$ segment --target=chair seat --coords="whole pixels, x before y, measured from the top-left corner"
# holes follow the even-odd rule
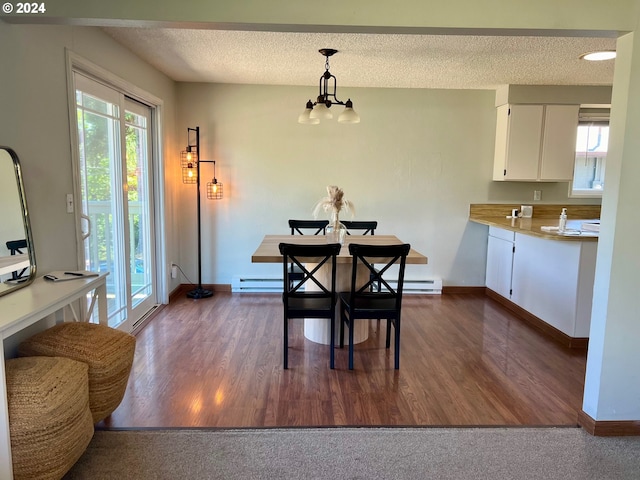
[[[299,298],[293,297],[289,298],[288,311],[290,317],[296,316],[297,312],[305,317],[314,318],[315,316],[324,317],[329,317],[331,314],[335,304],[330,298],[322,297],[317,298],[309,296]]]
[[[356,297],[353,307],[357,310],[356,318],[362,318],[381,319],[395,317],[397,312],[396,307],[396,299],[393,297],[383,298],[378,294],[374,294],[370,296],[362,296]],[[350,299],[350,292],[341,292],[340,299],[348,310],[351,310]]]

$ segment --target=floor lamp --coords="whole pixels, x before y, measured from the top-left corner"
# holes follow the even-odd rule
[[[197,243],[198,247],[198,283],[197,287],[187,293],[187,297],[195,299],[205,298],[213,296],[213,291],[202,288],[202,262],[201,231],[201,189],[200,191],[201,178],[200,163],[214,163],[214,176],[211,182],[207,183],[207,198],[213,200],[218,200],[222,198],[222,184],[218,182],[215,176],[215,160],[202,160],[200,157],[200,149],[199,126],[194,128],[188,128],[188,143],[185,151],[181,152],[182,179],[185,184],[197,184],[197,233],[198,239]],[[191,133],[195,132],[195,143],[191,143]]]

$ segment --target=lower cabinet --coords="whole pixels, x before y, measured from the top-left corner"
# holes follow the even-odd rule
[[[487,259],[487,287],[509,300],[570,337],[579,338],[587,338],[589,334],[597,246],[597,242],[576,240],[570,241],[545,239],[495,228],[514,236],[512,252],[512,267],[508,269],[508,247],[497,242],[506,240],[498,238],[490,232]],[[506,284],[510,284],[510,289],[506,289]]]
[[[486,274],[486,286],[495,292],[508,299],[511,299],[512,279],[512,271],[514,251],[514,245],[515,233],[513,232],[491,226],[489,230],[487,259]]]

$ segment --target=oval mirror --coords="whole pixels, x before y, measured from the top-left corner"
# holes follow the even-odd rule
[[[10,148],[0,146],[0,219],[0,282],[0,296],[7,294],[32,282],[35,277],[36,269],[35,255],[33,245],[26,200],[18,155]]]

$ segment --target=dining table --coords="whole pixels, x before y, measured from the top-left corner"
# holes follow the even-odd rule
[[[409,243],[401,241],[396,235],[346,235],[340,251],[336,259],[336,291],[341,292],[349,291],[351,287],[352,263],[353,259],[349,251],[349,244],[386,245]],[[279,243],[286,243],[308,245],[327,244],[327,237],[322,235],[296,235],[277,234],[273,235],[266,235],[251,257],[252,263],[282,263],[283,259],[279,249]],[[326,319],[304,318],[304,336],[311,341],[328,345],[330,341],[330,322]],[[355,322],[354,333],[354,343],[360,343],[368,339],[369,333],[369,327],[368,322]],[[412,247],[406,259],[406,264],[428,264],[428,258]],[[323,285],[328,286],[330,282],[330,265],[325,265],[318,271],[317,278]],[[363,284],[369,279],[369,270],[364,266],[360,265],[357,274],[358,283]],[[336,325],[339,325],[339,314],[337,320]]]

